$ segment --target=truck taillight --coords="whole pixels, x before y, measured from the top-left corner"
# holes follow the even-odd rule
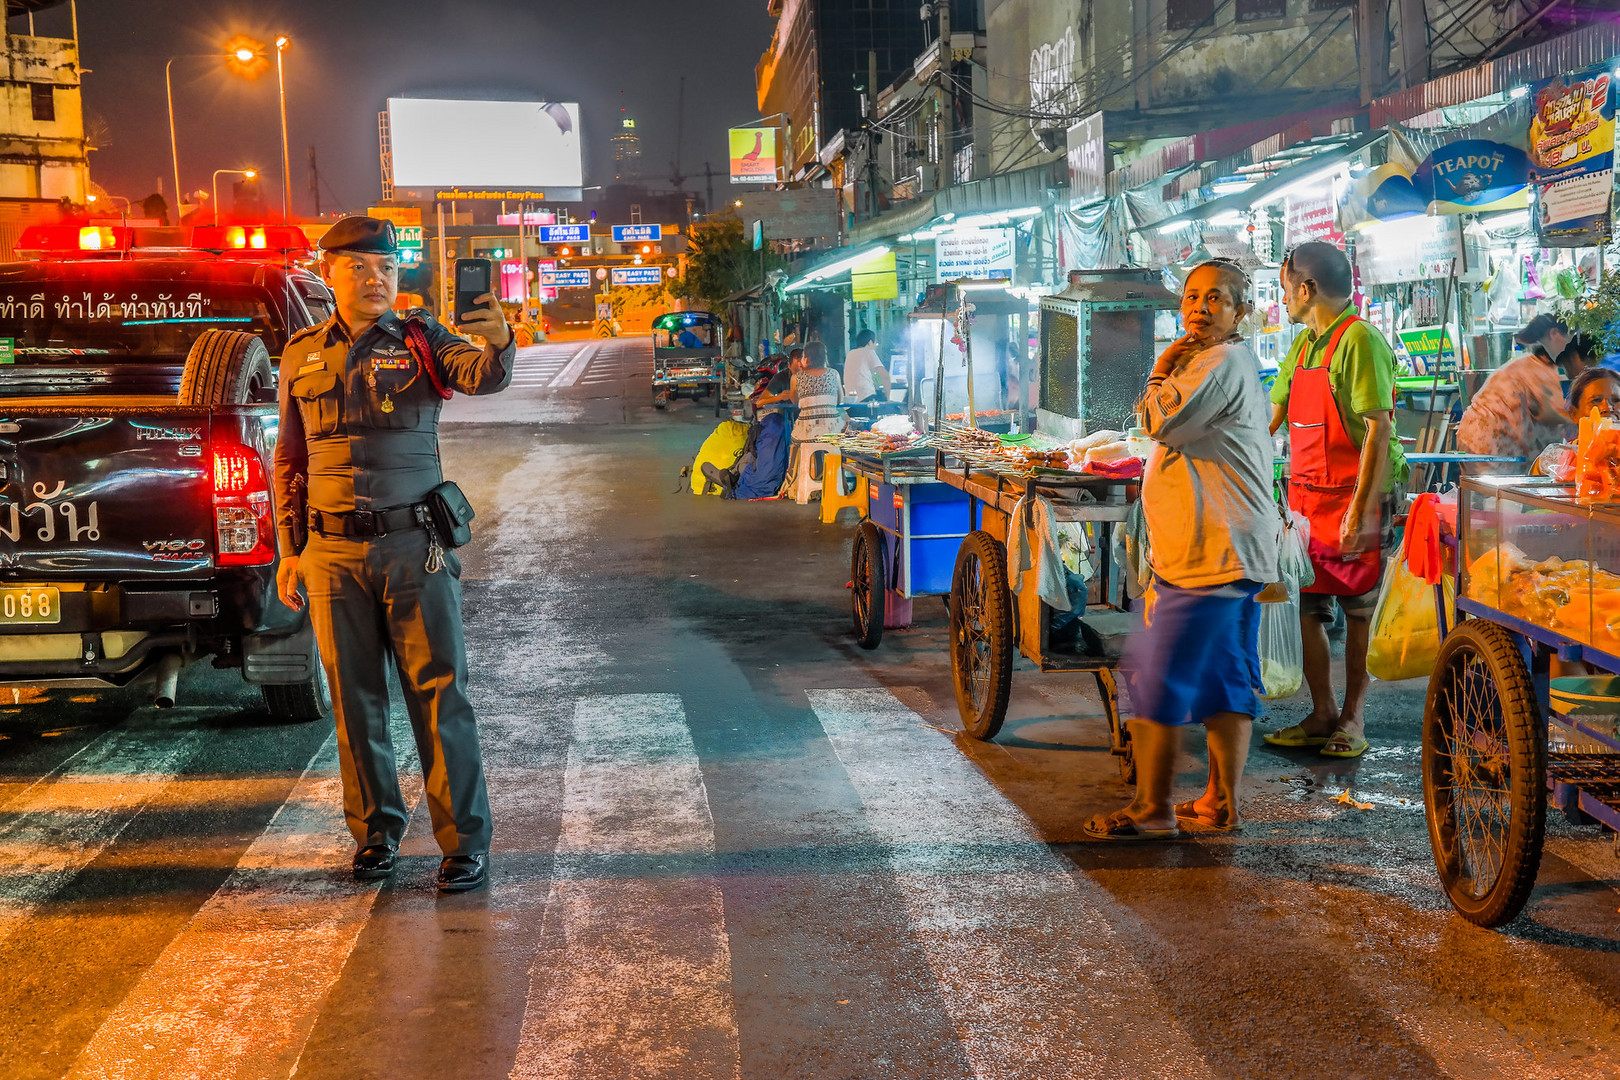
[[[245,445],[216,446],[213,453],[213,499],[216,528],[217,564],[223,566],[246,566],[267,565],[275,559],[274,527],[270,493],[263,466],[258,454]]]

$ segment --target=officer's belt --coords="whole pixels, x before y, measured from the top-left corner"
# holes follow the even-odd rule
[[[363,510],[341,513],[324,512],[312,507],[308,509],[308,524],[310,529],[324,536],[337,537],[378,537],[413,528],[424,528],[428,519],[425,503],[376,511]]]

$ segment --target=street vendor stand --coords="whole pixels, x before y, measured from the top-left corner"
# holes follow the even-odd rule
[[[939,479],[967,497],[970,532],[963,539],[954,567],[950,597],[950,654],[956,700],[965,730],[978,739],[992,739],[1002,727],[1008,706],[1015,649],[1044,673],[1091,673],[1096,681],[1107,723],[1111,750],[1126,782],[1134,782],[1135,768],[1126,728],[1119,711],[1116,675],[1120,646],[1131,625],[1123,597],[1112,603],[1109,570],[1113,527],[1124,521],[1139,493],[1139,483],[1042,468],[1025,476],[993,459],[962,451],[940,452],[935,465]],[[1040,597],[1035,560],[1014,592],[1007,562],[1007,544],[1016,529],[1033,552],[1042,545],[1027,510],[1038,496],[1050,501],[1056,521],[1089,523],[1098,530],[1099,575],[1078,602],[1086,608],[1073,649],[1056,649],[1049,631],[1054,609]],[[1089,603],[1094,591],[1099,602]]]
[[[1448,896],[1462,916],[1481,926],[1499,926],[1518,915],[1536,882],[1549,800],[1575,824],[1596,822],[1620,830],[1620,609],[1620,504],[1580,501],[1570,485],[1529,477],[1465,477],[1459,502],[1457,623],[1447,631],[1444,604],[1439,622],[1444,637],[1428,690],[1423,731],[1423,780],[1429,832],[1438,871]],[[1598,674],[1552,678],[1553,659],[1600,669]]]
[[[953,563],[962,538],[969,532],[967,496],[935,479],[934,450],[926,444],[894,452],[843,450],[843,468],[868,487],[868,516],[861,522],[854,541],[851,563],[851,604],[855,635],[862,648],[873,649],[881,642],[884,628],[908,628],[912,622],[912,601],[918,596],[945,595],[950,591]]]

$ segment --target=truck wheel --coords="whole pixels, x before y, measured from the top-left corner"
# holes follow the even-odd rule
[[[268,351],[259,338],[246,332],[210,329],[202,332],[191,347],[183,372],[178,397],[180,405],[235,405],[273,401],[275,384]]]
[[[289,722],[312,722],[327,719],[331,714],[331,695],[323,665],[317,664],[311,678],[300,683],[288,684],[265,684],[260,687],[267,710],[276,719]]]

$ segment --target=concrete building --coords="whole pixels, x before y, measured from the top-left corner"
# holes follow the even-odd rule
[[[876,90],[900,77],[928,42],[932,14],[925,23],[916,0],[769,0],[769,10],[779,20],[771,44],[756,67],[756,86],[761,116],[786,120],[786,174],[791,179],[803,178],[812,170],[841,132],[855,130],[863,121],[863,103]],[[975,11],[978,0],[951,0],[952,6]]]
[[[80,87],[80,69],[77,41],[70,38],[38,37],[14,32],[22,16],[47,8],[61,6],[63,0],[10,0],[0,79],[0,198],[84,201],[88,185],[85,132]]]

